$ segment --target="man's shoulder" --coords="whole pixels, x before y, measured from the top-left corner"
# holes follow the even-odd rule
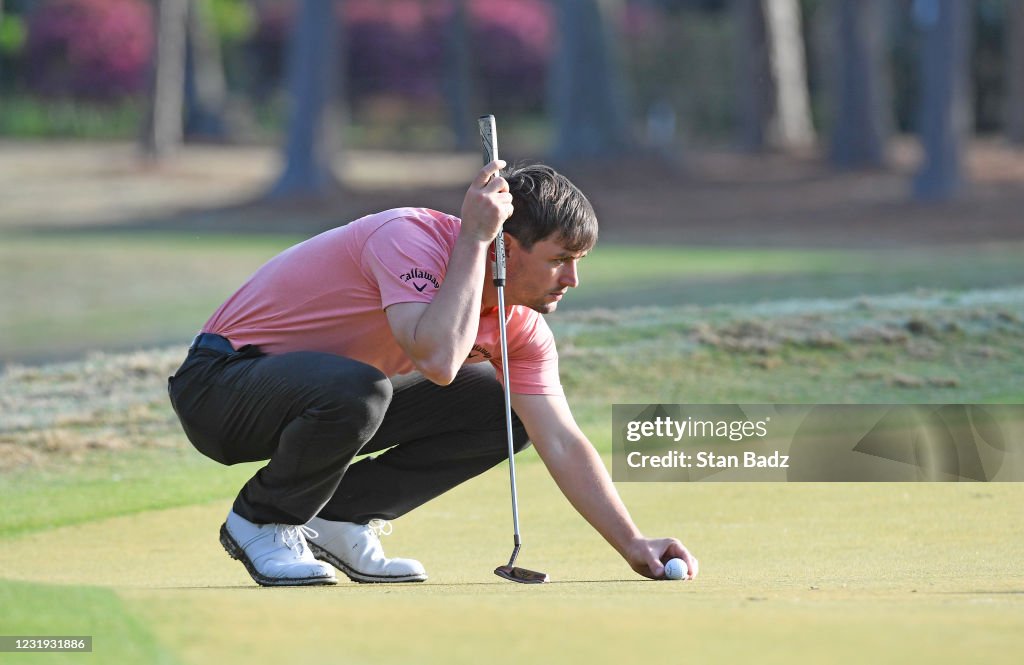
[[[457,217],[427,208],[399,207],[371,214],[352,222],[347,226],[364,231],[368,235],[380,232],[391,233],[406,233],[419,229],[429,233],[442,234],[457,234],[461,223]]]
[[[395,208],[356,221],[362,228],[354,232],[355,241],[351,246],[365,275],[383,285],[397,279],[400,292],[407,286],[415,287],[417,302],[429,297],[439,288],[445,274],[448,261],[457,239],[460,226],[459,220],[449,215],[425,208]]]

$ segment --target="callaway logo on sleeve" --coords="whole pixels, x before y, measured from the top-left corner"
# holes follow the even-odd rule
[[[438,289],[440,285],[438,279],[429,271],[419,268],[413,268],[408,271],[400,274],[399,278],[405,282],[410,284],[420,293],[424,292],[427,287],[431,285],[434,290]]]

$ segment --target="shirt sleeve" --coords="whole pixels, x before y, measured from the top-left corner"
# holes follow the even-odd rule
[[[509,375],[511,392],[521,394],[563,395],[564,392],[560,382],[557,352],[553,333],[541,315],[524,307],[513,307],[508,321],[509,345]],[[499,381],[501,381],[501,357],[496,357],[493,361]]]
[[[409,302],[431,302],[444,278],[450,252],[437,233],[432,231],[423,221],[411,218],[397,217],[384,224],[370,235],[364,245],[360,260],[363,271],[378,285],[381,299],[381,310],[395,303]]]

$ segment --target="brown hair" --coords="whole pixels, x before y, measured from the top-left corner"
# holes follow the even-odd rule
[[[567,178],[548,166],[540,164],[528,164],[514,167],[502,175],[508,183],[513,199],[514,212],[504,225],[504,230],[514,237],[528,252],[536,242],[552,237],[560,241],[569,252],[587,252],[597,243],[598,227],[596,215],[586,196]]]

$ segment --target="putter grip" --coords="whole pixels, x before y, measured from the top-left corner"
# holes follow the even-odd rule
[[[490,163],[498,158],[498,152],[495,117],[491,115],[480,116],[478,121],[480,134],[483,150],[483,160],[485,165]]]
[[[479,117],[478,122],[483,152],[483,161],[485,165],[498,159],[498,150],[495,118],[492,114]],[[493,278],[495,286],[504,286],[506,275],[505,250],[502,230],[500,228],[494,241],[495,260],[493,266]]]

